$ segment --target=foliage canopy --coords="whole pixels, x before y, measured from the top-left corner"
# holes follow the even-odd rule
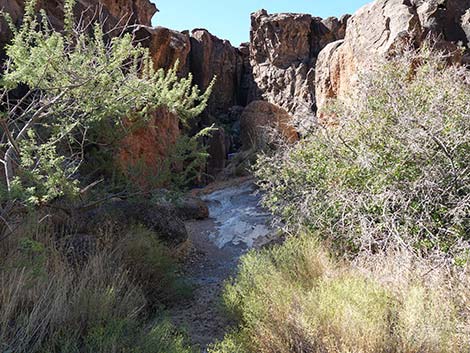
[[[15,200],[31,205],[43,203],[65,194],[77,194],[79,185],[80,167],[84,159],[84,152],[91,130],[104,120],[112,121],[115,129],[123,128],[124,119],[140,119],[145,121],[156,108],[163,106],[176,113],[183,119],[188,119],[201,113],[205,109],[211,90],[211,86],[204,93],[192,84],[192,77],[178,78],[176,66],[168,71],[155,70],[148,50],[135,42],[132,34],[122,30],[118,36],[110,37],[99,22],[90,26],[75,25],[73,11],[75,0],[67,0],[65,6],[65,31],[58,31],[52,28],[43,10],[38,17],[35,11],[37,0],[28,0],[26,4],[24,19],[20,28],[11,28],[14,34],[12,42],[7,48],[7,60],[3,76],[0,82],[0,95],[2,99],[2,130],[0,148],[4,170],[3,200]]]

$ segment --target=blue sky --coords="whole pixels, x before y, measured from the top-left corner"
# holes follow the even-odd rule
[[[156,4],[160,11],[153,19],[153,24],[179,30],[199,28],[205,28],[222,39],[229,39],[234,46],[249,40],[250,13],[263,8],[270,13],[285,12],[291,12],[308,13],[318,17],[339,16],[346,13],[351,13],[372,0],[228,0],[151,0]]]

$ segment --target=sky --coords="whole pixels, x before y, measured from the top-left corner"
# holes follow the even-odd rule
[[[232,44],[236,46],[243,42],[249,41],[250,19],[251,13],[263,8],[270,13],[287,12],[306,13],[325,18],[331,16],[340,16],[347,13],[352,13],[371,0],[227,0],[152,0],[160,11],[153,19],[153,25],[166,27],[177,30],[191,30],[195,28],[204,28],[220,38],[230,40]]]

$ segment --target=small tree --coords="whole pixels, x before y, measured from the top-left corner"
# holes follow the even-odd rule
[[[154,69],[148,50],[135,42],[132,34],[125,31],[110,39],[99,22],[92,27],[76,25],[73,16],[74,0],[65,0],[64,32],[55,30],[48,22],[46,13],[41,9],[39,17],[35,11],[37,0],[27,0],[22,26],[16,30],[7,14],[5,16],[14,34],[12,42],[6,49],[8,57],[0,84],[1,112],[0,161],[5,168],[1,179],[3,208],[3,214],[15,203],[34,205],[48,202],[57,197],[78,192],[78,171],[84,159],[84,147],[87,141],[87,133],[100,122],[109,119],[119,129],[125,119],[148,119],[148,113],[164,105],[184,119],[199,115],[205,108],[212,88],[203,93],[192,84],[192,77],[178,78],[175,67],[167,72]]]

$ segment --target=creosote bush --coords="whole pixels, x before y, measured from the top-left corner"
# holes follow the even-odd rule
[[[240,322],[238,329],[226,336],[224,340],[211,348],[211,353],[283,352],[342,353],[346,352],[377,353],[436,353],[467,352],[470,348],[470,313],[467,298],[463,298],[470,288],[470,269],[450,273],[446,268],[438,268],[427,260],[418,260],[414,255],[405,252],[376,254],[373,258],[358,259],[353,263],[336,261],[315,236],[307,234],[291,238],[284,244],[259,253],[253,252],[243,257],[238,277],[225,288],[224,298],[227,308]]]
[[[335,118],[318,127],[304,140],[277,153],[262,155],[255,167],[260,186],[267,192],[263,202],[292,229],[304,227],[317,231],[335,247],[337,253],[355,254],[359,251],[373,252],[395,246],[413,247],[418,253],[425,254],[440,251],[454,255],[456,259],[464,255],[470,239],[470,118],[470,75],[465,67],[448,65],[441,54],[423,48],[420,52],[408,52],[387,62],[379,62],[371,69],[362,73],[359,87],[346,103],[334,102],[327,114]]]

